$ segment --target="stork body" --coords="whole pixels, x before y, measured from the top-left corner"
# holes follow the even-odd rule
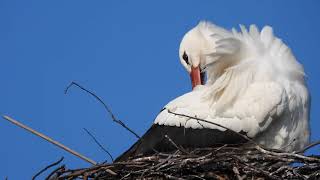
[[[117,159],[124,160],[131,156],[161,151],[173,150],[165,135],[171,139],[178,145],[184,147],[206,147],[221,143],[232,144],[247,141],[234,132],[243,134],[260,144],[270,148],[284,149],[288,151],[301,150],[309,141],[309,115],[310,101],[308,90],[305,84],[303,67],[297,61],[290,50],[279,38],[275,37],[271,27],[265,26],[260,32],[254,24],[248,30],[240,24],[241,32],[235,30],[229,31],[208,22],[201,22],[186,34],[182,40],[179,51],[180,61],[190,75],[193,87],[192,91],[177,98],[167,104],[157,117],[152,126],[141,139],[137,142],[126,152]],[[207,81],[204,85],[203,72],[207,72]],[[203,122],[189,117],[199,118],[208,122]],[[223,128],[213,124],[220,124],[228,129]],[[176,114],[188,115],[188,117]]]

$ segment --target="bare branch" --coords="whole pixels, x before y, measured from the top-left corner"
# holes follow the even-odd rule
[[[288,147],[292,146],[292,145],[296,140],[297,139],[293,139],[290,143],[280,148],[282,150],[286,149]]]
[[[114,159],[112,155],[102,146],[94,136],[94,135],[89,132],[86,128],[83,128],[90,137],[91,135],[91,137],[100,148],[106,153],[107,153],[110,158],[111,158],[111,159],[113,163]]]
[[[39,137],[40,137],[45,140],[62,149],[72,154],[89,163],[94,165],[98,164],[96,162],[86,157],[75,151],[60,143],[41,133],[36,131],[33,129],[13,119],[8,116],[3,116],[4,119],[7,120],[15,125],[16,125],[34,134]]]
[[[41,170],[35,175],[33,176],[32,180],[35,180],[36,178],[37,177],[44,172],[50,168],[57,165],[61,162],[63,161],[64,157],[61,157],[59,160],[47,166]]]
[[[65,171],[65,165],[63,165],[59,167],[54,170],[47,176],[45,180],[53,180],[54,179],[53,176],[59,176],[61,171]]]
[[[306,161],[316,162],[320,163],[320,159],[312,157],[309,157],[302,155],[294,153],[282,152],[274,152],[264,149],[259,146],[254,147],[259,151],[266,154],[270,154],[276,156],[286,156],[299,159],[302,159]]]
[[[186,154],[190,154],[188,152],[183,149],[183,148],[178,146],[168,135],[165,135],[165,139],[166,137],[170,143],[178,150]]]
[[[105,104],[101,98],[94,93],[88,90],[77,83],[75,82],[71,82],[69,86],[68,85],[66,89],[65,90],[65,94],[67,94],[70,87],[72,87],[74,85],[78,87],[84,91],[88,93],[94,97],[96,99],[103,105],[105,109],[111,117],[113,121],[120,125],[130,132],[136,137],[139,139],[141,137],[136,133],[120,120],[116,118],[109,107]]]
[[[315,141],[317,142],[314,142],[308,145],[301,150],[297,151],[297,153],[302,153],[306,151],[311,148],[320,144],[320,141]]]
[[[242,134],[231,129],[219,124],[212,122],[199,118],[190,116],[183,114],[173,112],[168,109],[168,112],[175,115],[186,117],[192,119],[198,120],[198,121],[207,123],[212,124],[225,129],[228,130],[229,130],[243,138],[256,145],[258,145],[257,143],[250,138],[245,135]]]

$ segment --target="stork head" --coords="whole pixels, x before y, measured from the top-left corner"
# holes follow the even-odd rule
[[[205,74],[204,70],[205,58],[204,53],[205,55],[207,48],[208,50],[208,44],[205,38],[201,32],[198,28],[198,26],[196,26],[196,27],[192,29],[184,35],[184,36],[180,44],[179,55],[180,60],[182,64],[188,72],[190,75],[192,85],[192,89],[193,88],[198,85],[202,84],[202,86],[205,82]]]

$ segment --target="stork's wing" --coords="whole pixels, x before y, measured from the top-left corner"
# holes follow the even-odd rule
[[[200,122],[196,119],[191,119],[186,117],[173,114],[168,111],[170,111],[178,114],[182,114],[203,119],[209,122],[217,123],[234,131],[239,132],[243,131],[248,133],[249,137],[254,137],[257,133],[266,129],[274,119],[278,119],[288,107],[287,95],[283,87],[277,83],[273,82],[269,82],[267,83],[253,83],[237,98],[229,104],[223,106],[223,111],[216,111],[217,108],[220,109],[220,105],[218,101],[211,105],[211,101],[201,97],[207,89],[206,88],[190,93],[184,95],[171,102],[165,107],[169,110],[162,111],[158,116],[155,122],[156,124],[170,126],[182,126],[186,128],[200,129],[205,128],[214,129],[218,129],[223,132],[225,129],[206,122]],[[232,94],[231,92],[224,92]]]

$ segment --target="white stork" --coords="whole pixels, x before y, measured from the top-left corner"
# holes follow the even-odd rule
[[[159,114],[151,127],[130,149],[120,156],[117,160],[120,161],[139,154],[145,154],[157,151],[169,151],[173,148],[168,141],[168,137],[179,146],[186,147],[206,147],[221,143],[226,144],[242,143],[248,141],[236,133],[243,134],[257,143],[269,148],[283,149],[287,151],[301,150],[309,141],[309,118],[310,98],[305,82],[305,75],[302,65],[297,62],[290,49],[278,38],[274,35],[271,26],[265,26],[260,32],[255,25],[251,25],[248,31],[242,24],[238,33],[234,28],[231,32],[209,22],[203,21],[184,35],[180,46],[179,55],[181,63],[190,74],[193,90],[169,102]],[[203,119],[208,122],[200,121],[191,117]],[[223,125],[222,127],[213,124]],[[205,81],[205,71],[207,76]],[[177,114],[187,115],[188,117]]]

